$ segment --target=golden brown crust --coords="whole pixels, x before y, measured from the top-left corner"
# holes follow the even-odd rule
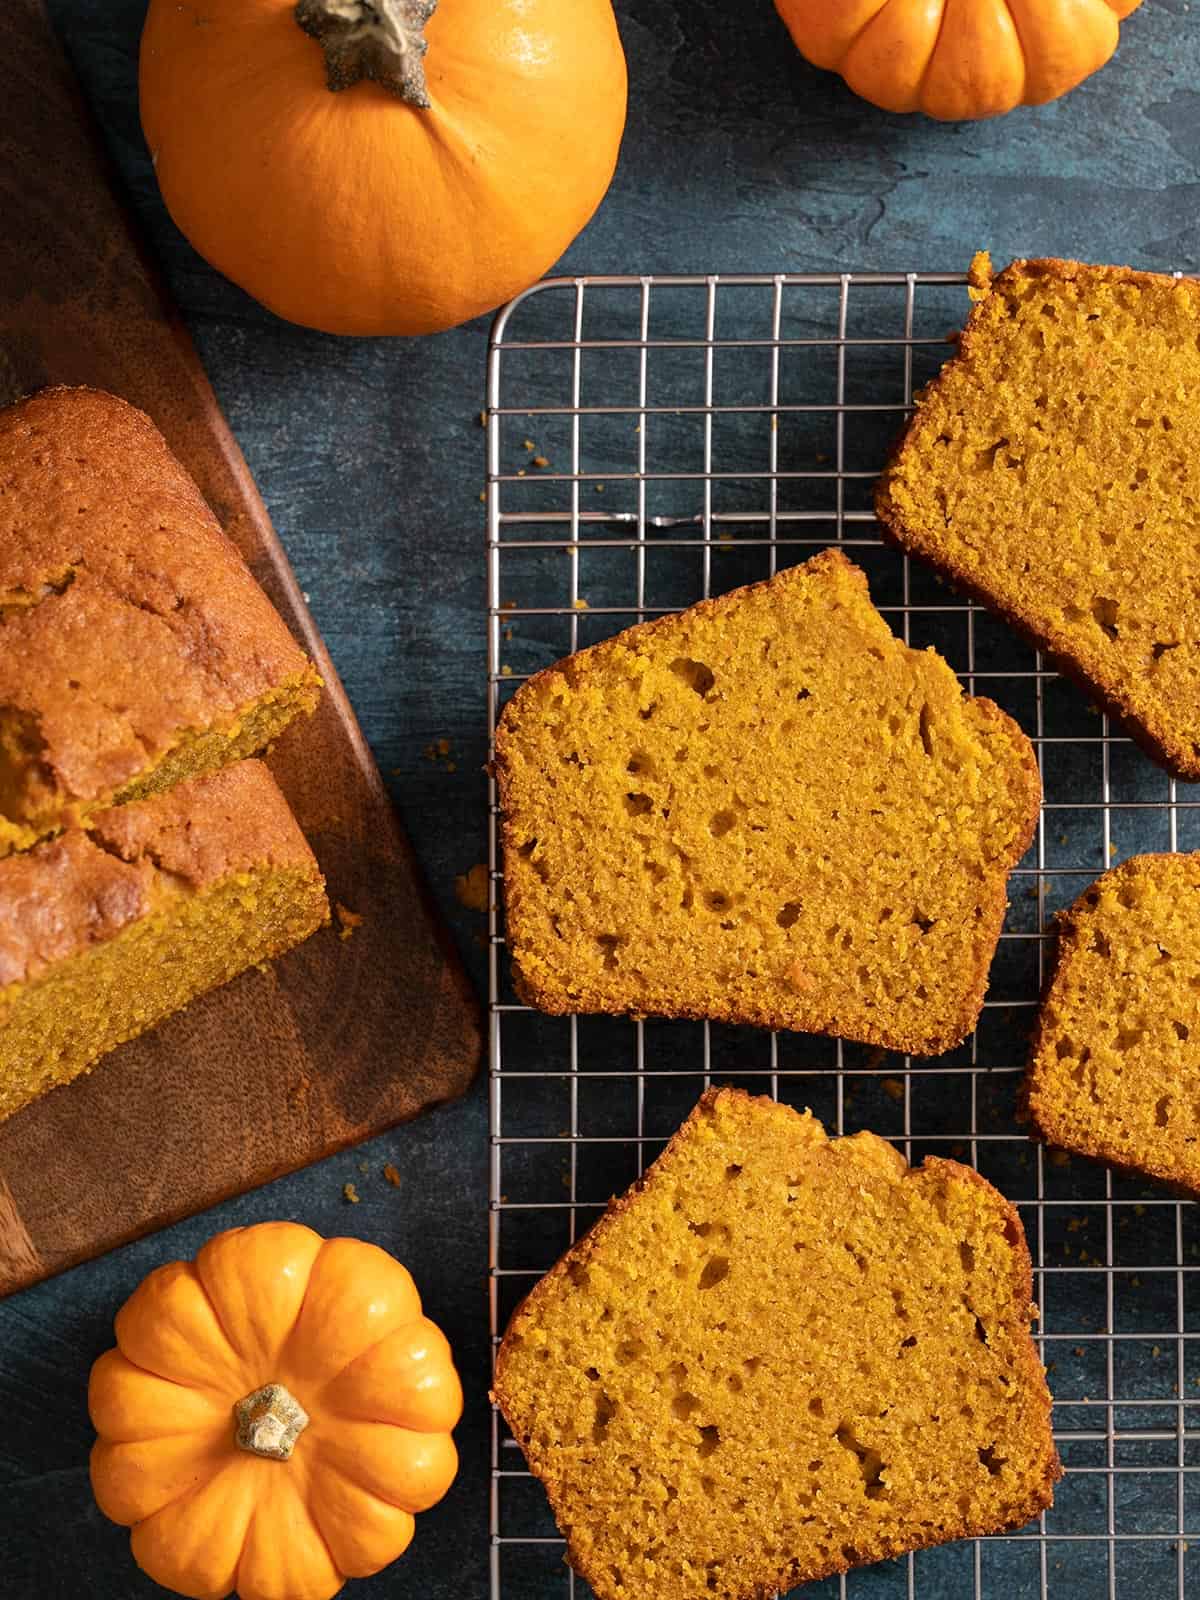
[[[980,340],[987,337],[983,324],[987,299],[1023,277],[1075,283],[1082,275],[1092,282],[1162,288],[1169,286],[1190,295],[1200,320],[1200,280],[1112,265],[1093,265],[1069,259],[1048,258],[1016,259],[995,275],[984,252],[972,264],[971,280],[975,305],[958,340],[958,350],[920,397],[912,416],[894,444],[876,489],[875,512],[886,542],[921,559],[965,595],[998,614],[1021,638],[1044,654],[1048,666],[1070,680],[1095,702],[1140,748],[1172,774],[1187,781],[1200,780],[1200,743],[1174,738],[1146,724],[1145,714],[1132,703],[1127,689],[1067,651],[1030,618],[948,556],[931,547],[896,504],[891,490],[908,449],[916,447],[925,396],[934,393],[949,375],[972,364]]]
[[[1012,1507],[1003,1519],[982,1525],[948,1513],[940,1531],[914,1526],[911,1538],[891,1539],[873,1534],[871,1547],[852,1552],[855,1557],[807,1565],[798,1560],[782,1566],[766,1583],[745,1590],[737,1600],[766,1600],[787,1589],[911,1551],[963,1538],[1021,1529],[1053,1503],[1053,1488],[1064,1472],[1051,1440],[1051,1400],[1036,1347],[1029,1337],[1019,1351],[1026,1391],[1041,1398],[1037,1421],[1047,1443],[1044,1471],[1023,1502]],[[724,1098],[749,1105],[759,1104],[788,1112],[801,1123],[799,1114],[765,1096],[752,1096],[738,1088],[717,1086],[707,1090],[650,1169],[621,1196],[611,1200],[605,1214],[554,1265],[515,1308],[497,1352],[491,1398],[512,1426],[512,1408],[506,1405],[505,1370],[517,1339],[536,1316],[540,1304],[572,1292],[573,1284],[621,1216],[651,1184],[668,1179],[676,1153],[693,1129]],[[902,1183],[936,1176],[982,1189],[1002,1213],[1004,1236],[1011,1249],[1012,1324],[1027,1327],[1038,1315],[1032,1301],[1032,1261],[1017,1208],[974,1169],[939,1157],[926,1157],[920,1168],[911,1168],[892,1146]],[[610,1593],[610,1572],[578,1545],[567,1529],[568,1562],[602,1596]],[[552,1482],[545,1482],[556,1517],[559,1511]],[[514,1430],[519,1445],[529,1443]]]
[[[980,906],[969,963],[964,969],[960,1012],[937,1030],[903,1031],[892,1017],[883,1021],[864,1016],[839,1028],[830,1027],[827,1011],[797,995],[782,997],[777,1005],[764,1003],[758,994],[734,995],[712,988],[701,1005],[673,1004],[669,1009],[656,1006],[652,1014],[675,1020],[706,1020],[810,1032],[924,1056],[936,1055],[959,1044],[975,1027],[983,1002],[991,961],[1007,909],[1006,878],[1028,848],[1036,831],[1043,791],[1035,752],[1017,723],[992,701],[981,697],[966,701],[981,722],[990,725],[1009,742],[1022,772],[1019,785],[1023,798],[1023,818],[1010,853],[979,893]],[[632,652],[653,642],[662,620],[643,622],[538,672],[505,708],[496,731],[493,771],[498,787],[501,838],[506,864],[517,845],[514,823],[510,747],[522,737],[517,715],[522,701],[536,702],[537,688],[561,674],[573,687],[591,662],[600,661],[617,646]],[[513,983],[520,1000],[549,1014],[564,1015],[577,1011],[616,1015],[629,1014],[629,1006],[597,992],[588,994],[583,1004],[578,996],[531,979],[522,969],[518,952],[523,924],[522,895],[511,871],[504,876],[505,911],[513,957]],[[845,574],[869,605],[866,576],[835,546],[817,554],[792,574]],[[778,576],[696,603],[687,615],[715,619],[735,614],[746,598],[779,582]]]
[[[112,395],[78,387],[45,391],[0,413],[0,819],[46,827],[109,799],[151,768],[182,739],[228,726],[265,696],[289,690],[299,711],[315,704],[320,679],[149,418]]]
[[[1070,906],[1056,914],[1051,923],[1053,937],[1043,991],[1031,1039],[1029,1060],[1018,1094],[1018,1118],[1029,1126],[1031,1136],[1040,1142],[1100,1162],[1125,1175],[1150,1178],[1165,1183],[1182,1196],[1200,1199],[1200,1182],[1190,1182],[1179,1170],[1147,1150],[1132,1162],[1129,1150],[1118,1143],[1102,1125],[1092,1128],[1085,1143],[1071,1131],[1050,1079],[1049,1056],[1059,1030],[1051,1020],[1053,996],[1068,976],[1074,957],[1081,951],[1093,913],[1093,898],[1099,886],[1118,883],[1143,871],[1150,863],[1179,861],[1179,854],[1171,852],[1149,852],[1130,858],[1100,875]],[[1200,853],[1191,858],[1200,863]]]
[[[185,781],[167,793],[96,814],[85,829],[74,829],[25,853],[0,860],[0,988],[39,977],[56,964],[112,938],[150,912],[164,889],[196,893],[232,873],[263,867],[298,867],[319,876],[316,860],[272,775],[260,761],[247,761],[208,776]]]

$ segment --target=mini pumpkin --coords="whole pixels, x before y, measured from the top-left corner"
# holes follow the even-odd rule
[[[835,0],[776,0],[776,6],[800,51],[812,64],[839,72],[856,94],[894,113],[920,111],[941,120],[980,119],[1004,113],[1018,106],[1044,103],[1063,95],[1107,62],[1118,44],[1119,24],[1142,0]]]
[[[194,1600],[220,1600],[235,1590],[242,1600],[330,1600],[348,1577],[369,1576],[404,1553],[414,1533],[414,1517],[442,1498],[457,1473],[457,1457],[450,1431],[461,1415],[462,1395],[447,1340],[425,1316],[410,1273],[383,1250],[353,1238],[330,1239],[290,1222],[271,1222],[218,1234],[192,1262],[174,1262],[151,1273],[116,1315],[117,1347],[98,1358],[91,1375],[88,1406],[99,1437],[92,1451],[91,1480],[101,1511],[130,1528],[133,1556],[151,1579]]]
[[[584,226],[606,193],[614,171],[626,115],[626,65],[609,0],[185,0],[151,0],[140,47],[141,121],[167,208],[182,231],[205,258],[281,317],[340,334],[420,334],[451,327],[499,305],[540,278]]]

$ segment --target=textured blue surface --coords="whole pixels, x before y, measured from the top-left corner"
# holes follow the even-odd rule
[[[1060,254],[1195,270],[1200,189],[1200,33],[1185,0],[1151,0],[1129,21],[1117,60],[1064,102],[985,125],[942,126],[878,113],[797,59],[767,0],[617,0],[631,71],[631,117],[620,169],[606,205],[564,263],[580,271],[960,268],[981,244],[1002,260],[1013,254]],[[486,324],[411,343],[335,340],[282,325],[207,268],[177,235],[159,204],[136,122],[135,63],[141,0],[50,0],[54,15],[120,170],[283,538],[436,894],[475,977],[482,982],[481,923],[454,902],[452,878],[484,856],[483,436],[478,428]],[[279,1215],[377,1240],[408,1262],[459,1354],[470,1397],[460,1440],[465,1469],[449,1498],[422,1521],[413,1551],[400,1566],[353,1591],[366,1599],[480,1597],[485,1593],[487,1457],[485,1247],[486,1110],[482,1085],[466,1102],[0,1304],[0,1593],[8,1600],[137,1600],[159,1592],[131,1567],[126,1537],[95,1512],[86,1482],[88,1365],[110,1341],[112,1313],[150,1267],[193,1250],[217,1228]],[[1118,1593],[1173,1594],[1176,1558],[1161,1545],[1123,1547]],[[929,1557],[927,1593],[951,1597],[973,1591],[968,1550]],[[1033,1554],[987,1579],[989,1595],[1037,1594]],[[523,1584],[512,1600],[564,1594],[557,1553],[547,1553],[544,1584]],[[1102,1528],[1104,1506],[1086,1504],[1103,1480],[1079,1477],[1080,1517]],[[854,1593],[901,1594],[896,1573],[855,1580]],[[1098,1593],[1074,1555],[1065,1595]],[[448,739],[455,771],[421,753],[437,738]],[[403,1173],[398,1192],[379,1176],[388,1160]],[[349,1179],[365,1198],[351,1210],[340,1194]],[[1154,1532],[1152,1479],[1147,1514],[1130,1525]],[[70,1173],[46,1173],[46,1183],[70,1186]]]

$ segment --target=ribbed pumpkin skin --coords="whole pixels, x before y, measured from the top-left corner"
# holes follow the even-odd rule
[[[409,1272],[381,1248],[353,1239],[325,1239],[297,1223],[272,1222],[219,1234],[190,1262],[175,1262],[151,1272],[117,1314],[117,1345],[94,1363],[88,1405],[98,1436],[91,1458],[92,1486],[102,1513],[130,1529],[136,1563],[156,1582],[192,1600],[222,1600],[236,1590],[242,1600],[331,1600],[348,1577],[369,1576],[401,1555],[413,1537],[415,1516],[444,1496],[458,1469],[451,1431],[462,1413],[462,1392],[445,1337],[423,1313]],[[233,1407],[266,1384],[283,1384],[309,1418],[289,1460],[266,1459],[237,1447]]]
[[[420,334],[449,328],[495,307],[539,278],[585,225],[605,194],[615,168],[626,112],[626,65],[609,0],[441,0],[425,31],[429,109],[416,109],[371,81],[334,93],[326,87],[324,50],[294,20],[295,0],[151,0],[142,38],[139,76],[142,123],[165,202],[178,226],[202,256],[282,318],[340,334]]]
[[[1020,105],[1042,104],[1066,93],[1106,63],[1118,45],[1120,21],[1138,7],[1142,0],[776,0],[776,6],[800,52],[815,65],[839,72],[854,92],[884,109],[896,112],[920,111],[938,120],[970,120],[1000,115]]]

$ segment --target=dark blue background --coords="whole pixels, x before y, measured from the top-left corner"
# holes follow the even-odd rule
[[[1200,32],[1185,0],[1151,0],[1127,23],[1117,60],[1063,102],[987,124],[946,126],[880,114],[798,59],[767,0],[616,0],[631,73],[630,119],[620,169],[605,206],[563,264],[585,272],[888,268],[960,269],[982,244],[996,255],[1061,254],[1194,271],[1200,198]],[[135,63],[143,0],[51,0],[51,9],[126,184],[287,548],[423,864],[475,979],[483,985],[482,920],[457,906],[452,878],[484,857],[485,757],[482,394],[486,323],[419,341],[338,341],[281,324],[206,267],[173,229],[158,200],[136,116]],[[365,1599],[483,1597],[487,1579],[486,1104],[482,1084],[466,1102],[0,1304],[0,1594],[7,1600],[130,1600],[159,1592],[132,1568],[125,1534],[100,1518],[88,1492],[85,1387],[89,1364],[111,1341],[112,1314],[150,1267],[193,1251],[216,1229],[271,1217],[297,1218],[326,1233],[353,1231],[387,1246],[408,1263],[457,1350],[468,1391],[461,1477],[444,1504],[424,1518],[406,1561],[354,1591]],[[422,754],[439,738],[449,740],[454,771]],[[388,1160],[403,1174],[398,1192],[379,1176]],[[351,1210],[341,1196],[351,1179],[364,1199]],[[70,1184],[70,1173],[47,1172],[47,1183]]]

